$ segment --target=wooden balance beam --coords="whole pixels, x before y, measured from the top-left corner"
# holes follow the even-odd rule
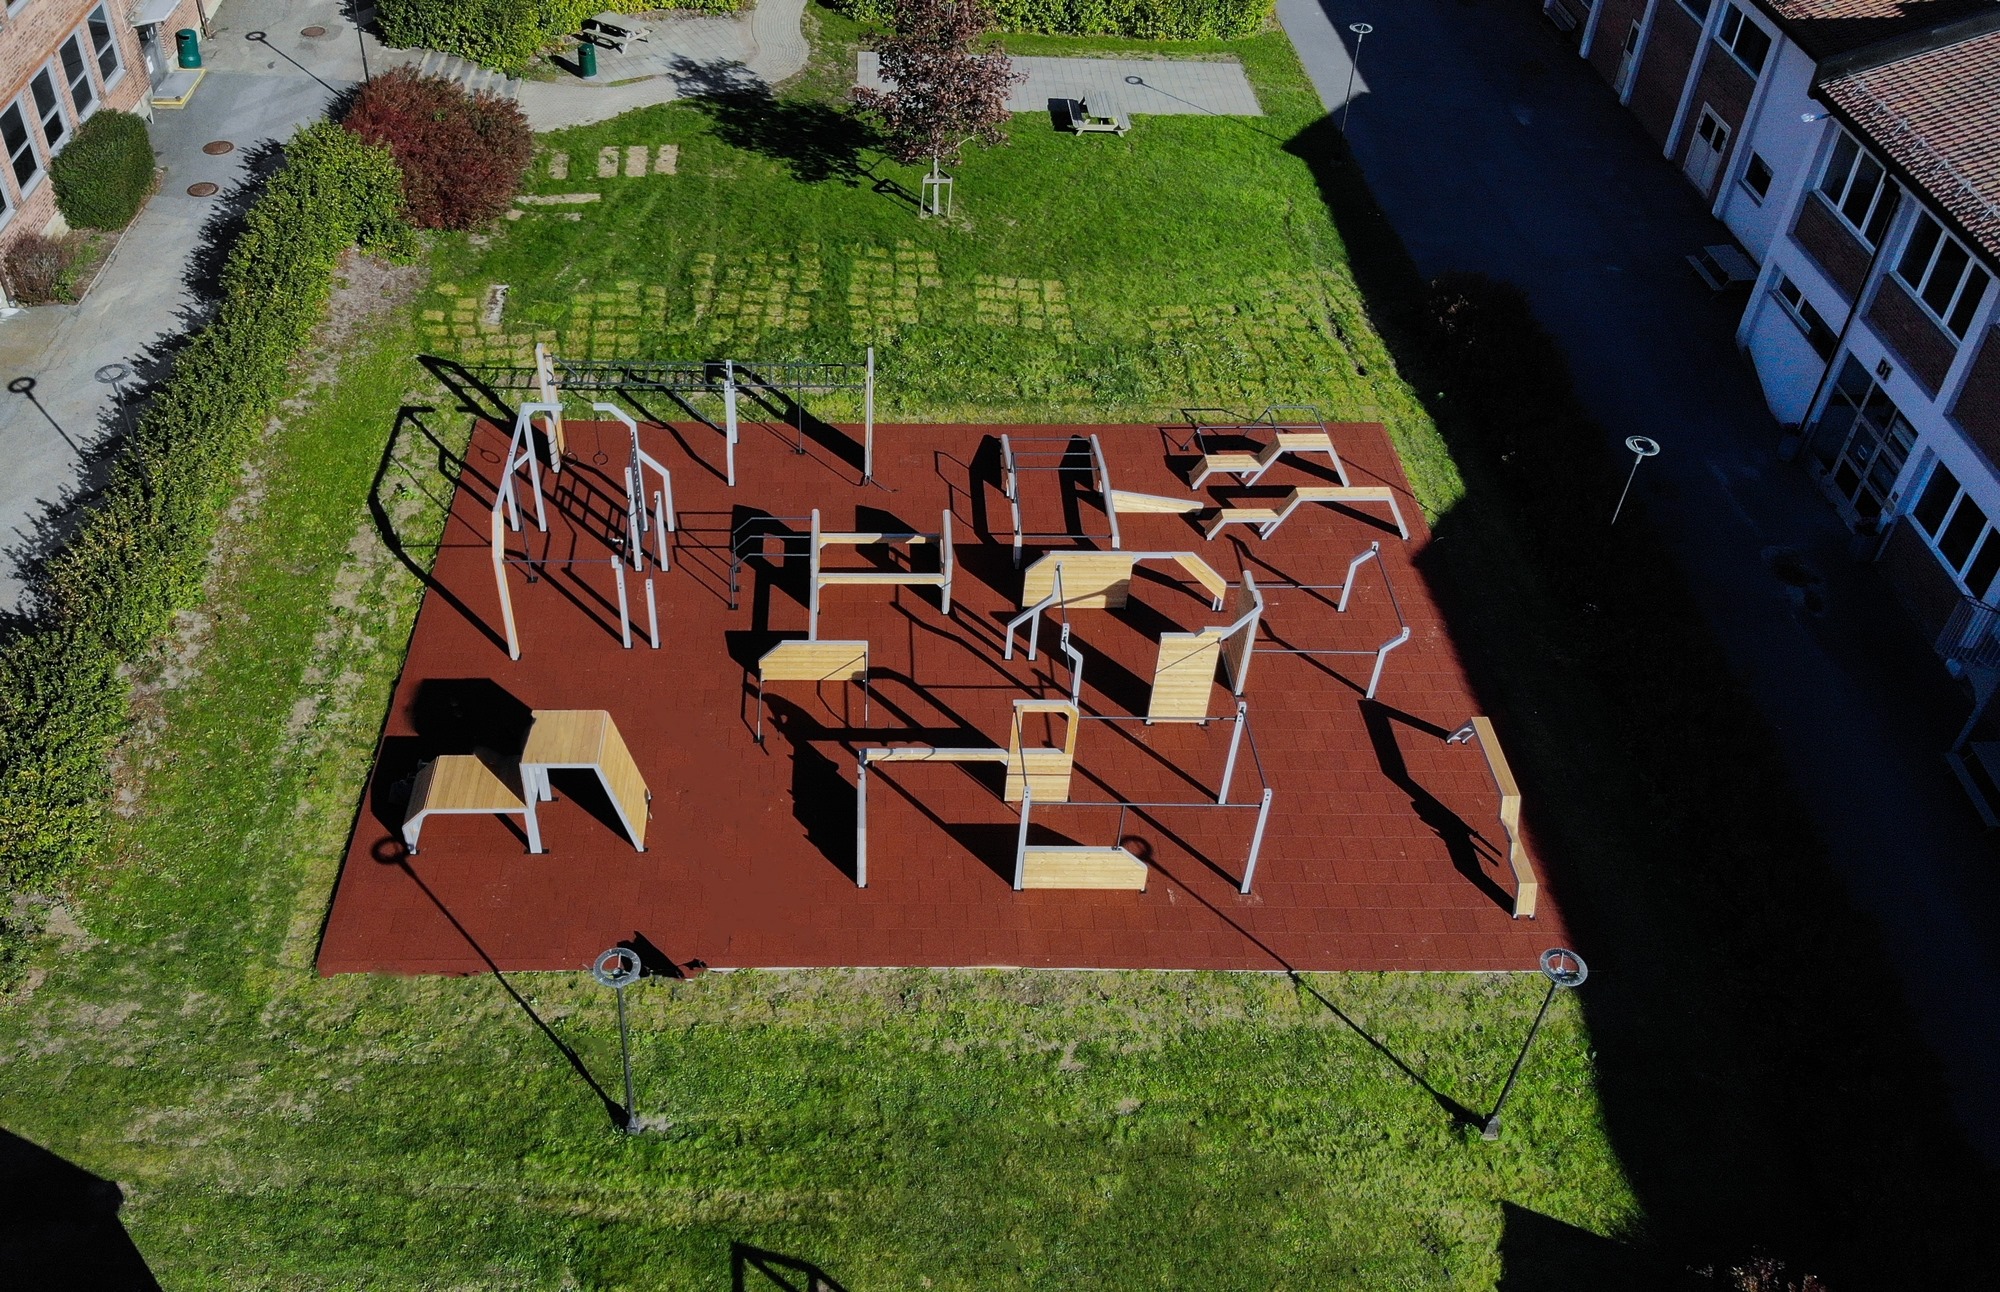
[[[651,794],[609,714],[602,710],[536,710],[520,760],[524,785],[529,796],[543,802],[554,798],[547,772],[557,769],[591,770],[597,774],[635,850],[643,852]]]
[[[531,853],[543,852],[532,798],[523,792],[520,768],[515,764],[506,764],[497,771],[477,755],[443,755],[422,765],[413,784],[409,806],[401,829],[409,854],[416,855],[423,823],[431,815],[478,814],[522,815]]]
[[[1218,509],[1205,523],[1205,536],[1212,542],[1220,530],[1231,524],[1248,524],[1257,526],[1259,539],[1267,539],[1301,506],[1318,503],[1387,505],[1401,538],[1407,541],[1410,535],[1393,490],[1386,486],[1301,486],[1294,489],[1282,499],[1277,507],[1227,507]]]
[[[1023,849],[1020,858],[1020,889],[1072,889],[1145,891],[1149,871],[1144,863],[1123,847],[1030,845]]]
[[[1054,595],[1057,569],[1062,570],[1063,600],[1067,608],[1123,608],[1128,602],[1131,583],[1138,561],[1174,561],[1210,595],[1212,608],[1220,611],[1229,586],[1226,580],[1194,552],[1123,552],[1079,551],[1050,553],[1039,559],[1025,571],[1021,604],[1024,610]]]
[[[1520,823],[1521,793],[1489,717],[1475,716],[1448,738],[1448,743],[1464,743],[1476,739],[1500,794],[1499,816],[1508,840],[1508,861],[1517,888],[1512,912],[1514,918],[1534,918],[1538,902],[1539,884],[1535,868],[1522,840]]]

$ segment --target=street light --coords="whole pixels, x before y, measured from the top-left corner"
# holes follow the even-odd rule
[[[1626,499],[1640,464],[1647,458],[1659,454],[1661,447],[1656,441],[1644,436],[1630,436],[1625,441],[1625,447],[1634,454],[1634,461],[1610,522],[1614,526],[1622,511],[1622,506]]]
[[[1486,1121],[1482,1133],[1483,1140],[1493,1141],[1499,1138],[1501,1114],[1549,1006],[1558,990],[1570,990],[1580,986],[1588,977],[1588,967],[1575,951],[1564,948],[1553,948],[1542,953],[1539,962],[1540,971],[1549,979],[1549,987],[1491,1114]]]
[[[625,1093],[623,1132],[637,1133],[635,1101],[626,1014],[623,993],[626,987],[640,978],[642,970],[638,952],[618,945],[600,954],[592,964],[591,974],[600,984],[615,989]]]
[[[129,440],[131,432],[130,412],[123,398],[122,382],[131,374],[127,364],[115,362],[98,367],[93,374],[95,381],[110,387],[112,399]]]
[[[1364,22],[1349,24],[1348,30],[1357,37],[1356,44],[1350,64],[1350,74],[1343,106],[1341,130],[1344,137],[1347,130],[1347,123],[1353,100],[1353,90],[1361,54],[1361,49],[1366,36],[1374,30],[1371,24]]]

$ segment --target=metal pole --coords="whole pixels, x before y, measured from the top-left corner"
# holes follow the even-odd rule
[[[1482,1138],[1491,1142],[1499,1138],[1502,1111],[1556,992],[1579,987],[1588,975],[1587,965],[1575,952],[1562,948],[1553,948],[1543,953],[1540,959],[1540,969],[1549,979],[1548,989],[1507,1077],[1496,1103],[1482,1130]]]
[[[613,988],[616,995],[625,1098],[620,1130],[628,1134],[637,1133],[636,1102],[630,1055],[628,1023],[623,994],[625,987],[638,980],[643,971],[637,953],[620,945],[601,953],[592,963],[590,971],[594,979],[602,985]]]
[[[857,854],[856,869],[857,887],[865,889],[867,885],[867,817],[866,813],[867,765],[865,760],[858,763],[856,789]]]
[[[1343,105],[1341,129],[1344,138],[1347,133],[1347,123],[1353,100],[1353,89],[1358,70],[1362,46],[1366,35],[1372,33],[1373,29],[1372,25],[1364,22],[1349,24],[1348,30],[1356,36],[1355,48],[1350,64],[1350,73]]]
[[[869,346],[866,352],[866,366],[864,392],[864,483],[872,481],[873,439],[874,435],[875,347]]]
[[[650,647],[657,650],[660,646],[657,605],[653,578],[649,576],[645,582],[646,599],[649,617]]]
[[[1267,786],[1263,791],[1259,814],[1250,847],[1243,879],[1239,892],[1246,895],[1250,893],[1273,798],[1273,791]]]
[[[1024,765],[1019,829],[1012,886],[1015,891],[1020,891],[1024,888],[1025,854],[1030,822],[1031,790],[1027,784]]]
[[[629,1047],[629,1037],[625,1004],[623,999],[624,985],[619,985],[615,989],[619,1027],[625,1096],[625,1129],[628,1134],[636,1131],[636,1103]]]
[[[631,649],[631,626],[624,566],[621,560],[614,559],[613,563],[616,579],[622,645],[626,649]]]
[[[1218,805],[1226,805],[1245,725],[1248,703],[1239,699],[1228,752],[1217,798]]]
[[[1660,450],[1658,443],[1645,436],[1631,436],[1625,441],[1626,447],[1635,454],[1634,461],[1610,522],[1614,526],[1622,511],[1622,506],[1628,494],[1640,464],[1647,458],[1658,454]]]
[[[725,360],[724,394],[726,431],[727,483],[731,488],[736,485],[736,471],[735,450],[738,439],[738,423],[737,390],[734,374],[733,360]]]

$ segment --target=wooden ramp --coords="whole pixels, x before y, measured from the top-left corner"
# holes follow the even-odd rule
[[[401,833],[411,854],[417,853],[423,823],[430,815],[465,814],[522,815],[529,840],[529,852],[542,851],[532,801],[524,794],[519,766],[505,764],[497,771],[478,755],[443,755],[423,765],[416,776]]]
[[[591,770],[597,774],[631,843],[642,852],[652,796],[609,713],[602,710],[536,710],[520,761],[526,790],[543,802],[553,798],[547,772],[559,769]]]

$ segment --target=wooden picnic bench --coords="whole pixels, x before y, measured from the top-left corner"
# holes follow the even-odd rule
[[[1121,136],[1131,130],[1131,122],[1128,114],[1114,104],[1108,104],[1100,100],[1099,110],[1093,110],[1086,99],[1069,99],[1063,101],[1069,129],[1078,136],[1087,133],[1112,133]]]

